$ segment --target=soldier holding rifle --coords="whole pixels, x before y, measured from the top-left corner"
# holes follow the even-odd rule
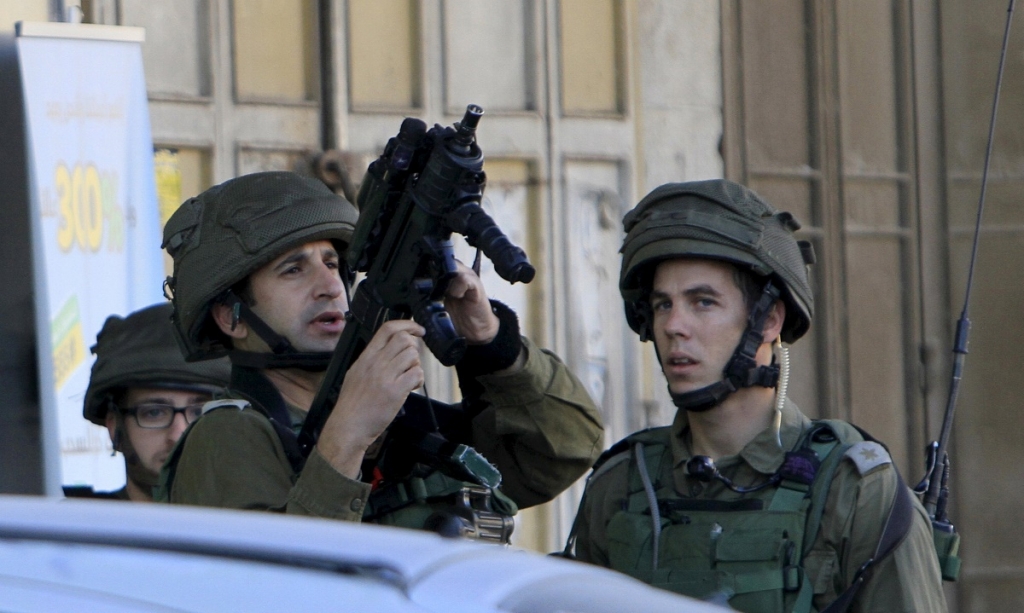
[[[232,363],[231,393],[241,400],[210,408],[186,436],[165,468],[163,496],[176,503],[275,511],[450,531],[507,543],[516,509],[549,501],[588,469],[602,448],[602,426],[597,410],[581,384],[555,356],[519,334],[517,315],[504,305],[488,299],[479,277],[462,263],[429,261],[423,269],[436,280],[429,291],[434,318],[449,321],[460,344],[454,355],[464,401],[450,406],[411,393],[425,380],[419,352],[424,335],[435,335],[429,320],[387,303],[371,317],[348,303],[352,275],[345,254],[357,225],[356,208],[317,181],[290,173],[272,172],[239,177],[212,188],[183,204],[165,227],[164,246],[174,260],[174,275],[169,279],[179,339],[191,361],[227,355]],[[322,384],[347,325],[363,334],[325,413],[303,449],[298,436]],[[447,154],[468,155],[442,131],[434,135]],[[375,258],[404,261],[410,254],[388,254],[378,241]],[[417,143],[417,155],[428,155],[432,149]],[[374,287],[373,297],[387,294],[387,288]],[[430,239],[415,243],[417,254]],[[380,277],[372,270],[364,283]]]

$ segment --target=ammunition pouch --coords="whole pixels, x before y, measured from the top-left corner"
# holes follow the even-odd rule
[[[364,512],[363,521],[385,525],[431,530],[447,536],[463,536],[488,542],[508,544],[514,527],[513,517],[518,509],[514,502],[498,490],[450,478],[437,471],[433,471],[424,476],[414,476],[399,482],[383,485],[372,492]]]
[[[734,500],[690,499],[676,494],[671,476],[672,459],[667,429],[656,429],[630,437],[633,445],[629,473],[629,494],[621,511],[613,515],[607,526],[609,565],[613,568],[654,586],[697,598],[723,603],[742,611],[812,613],[812,601],[819,578],[809,576],[803,564],[823,510],[824,494],[845,449],[835,436],[824,436],[822,441],[808,440],[800,452],[814,453],[822,462],[812,475],[785,474],[770,499],[742,498]],[[658,509],[653,511],[640,466],[646,466]],[[660,527],[655,535],[654,520]]]

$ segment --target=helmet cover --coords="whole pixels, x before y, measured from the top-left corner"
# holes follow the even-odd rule
[[[192,389],[212,393],[227,388],[230,377],[230,363],[225,359],[221,359],[192,363],[186,362],[176,340],[171,320],[172,306],[168,303],[161,303],[134,312],[125,317],[114,315],[107,318],[91,350],[96,355],[83,405],[83,417],[98,425],[104,426],[111,399],[128,387],[153,387],[177,389]]]
[[[174,308],[173,320],[187,360],[198,360],[225,355],[228,349],[224,336],[208,316],[213,301],[224,292],[285,252],[306,243],[321,240],[338,241],[340,250],[350,241],[358,215],[355,207],[318,180],[287,172],[262,172],[239,177],[215,186],[183,203],[168,221],[164,229],[162,246],[174,260],[173,274],[166,282]]]
[[[813,315],[813,295],[808,279],[807,268],[813,261],[813,251],[809,242],[796,240],[793,234],[800,226],[790,213],[777,211],[757,194],[743,186],[724,179],[665,184],[648,193],[622,220],[627,235],[621,248],[622,260],[619,285],[630,327],[644,337],[649,337],[650,316],[647,304],[654,267],[661,261],[678,258],[700,258],[727,261],[760,277],[772,277],[780,283],[787,312],[781,335],[783,341],[790,343],[806,334]]]

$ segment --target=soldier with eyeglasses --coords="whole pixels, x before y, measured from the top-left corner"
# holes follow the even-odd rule
[[[112,492],[97,492],[88,486],[67,486],[63,489],[68,497],[104,498],[148,502],[153,500],[152,489],[158,482],[161,467],[185,429],[201,416],[204,404],[222,393],[230,378],[230,365],[226,359],[189,363],[185,361],[174,335],[170,319],[172,308],[168,302],[139,310],[125,317],[111,316],[106,320],[91,351],[96,355],[82,411],[85,418],[109,431],[114,451],[123,453],[127,480],[125,487]]]

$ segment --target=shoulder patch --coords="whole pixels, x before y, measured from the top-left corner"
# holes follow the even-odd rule
[[[214,410],[222,408],[233,408],[240,411],[251,406],[248,401],[241,399],[223,399],[208,402],[203,406],[202,413],[204,415]]]
[[[855,465],[860,475],[863,476],[880,466],[892,463],[891,457],[886,449],[880,444],[874,441],[861,441],[851,446],[844,455],[844,457],[850,459]]]

